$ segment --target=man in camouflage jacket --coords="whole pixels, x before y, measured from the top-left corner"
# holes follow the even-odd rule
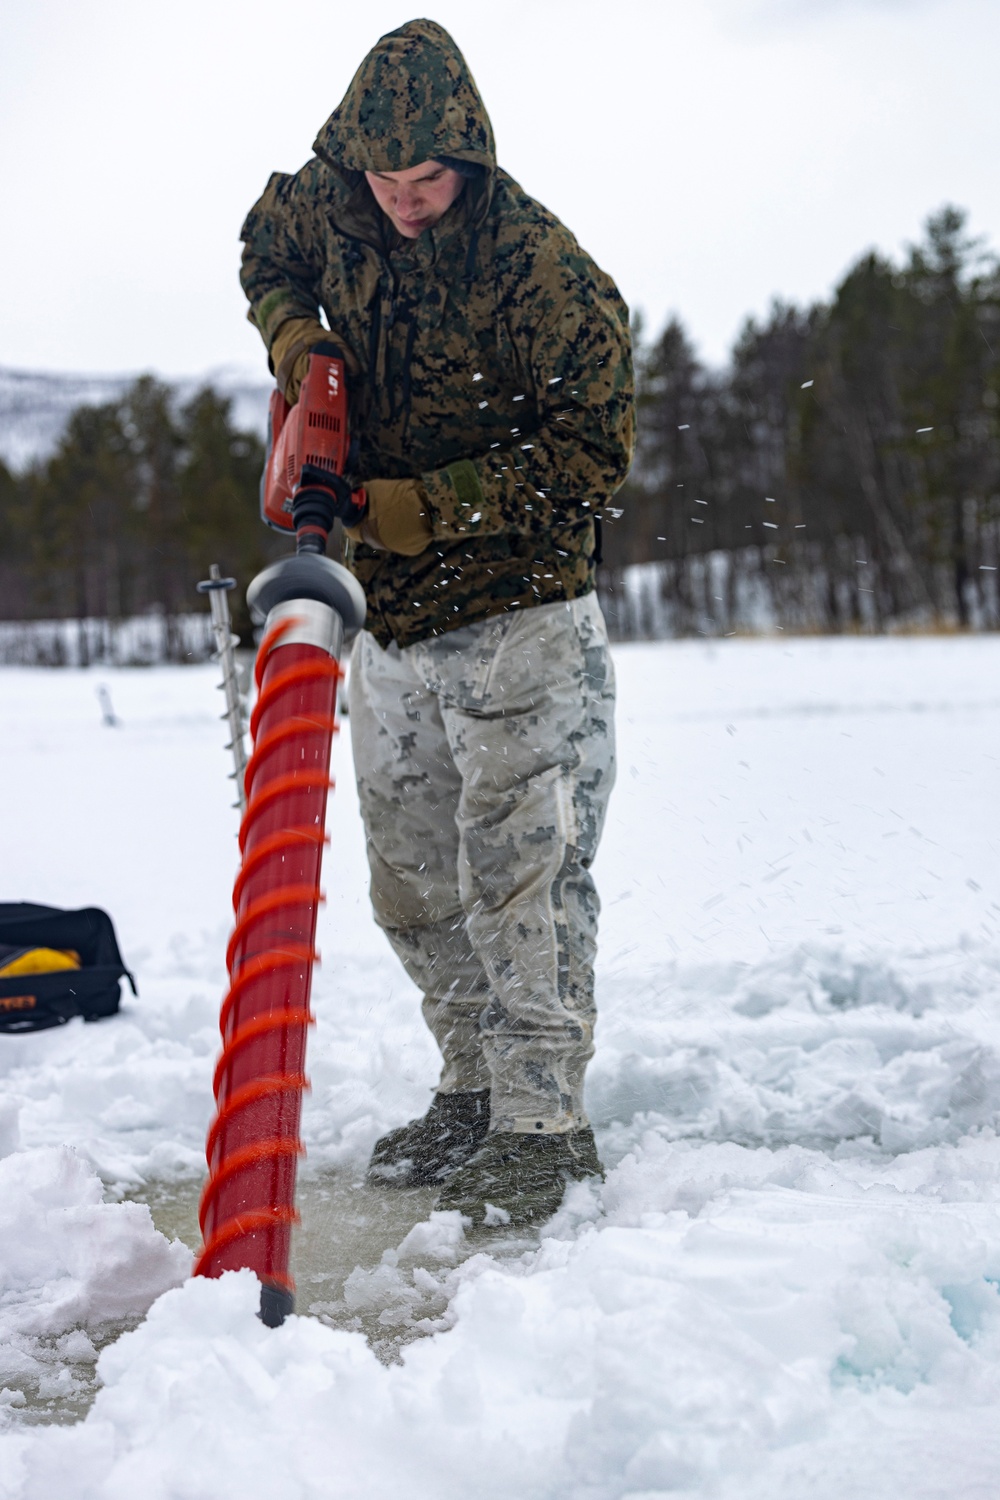
[[[428,1115],[378,1141],[370,1168],[375,1179],[443,1183],[437,1204],[488,1222],[526,1221],[554,1210],[568,1180],[601,1172],[582,1104],[583,1072],[593,1046],[593,961],[598,903],[589,872],[613,779],[613,675],[594,589],[595,521],[626,476],[632,453],[633,391],[627,310],[614,285],[555,218],[497,167],[491,124],[464,58],[444,28],[422,19],[382,37],[314,143],[315,156],[295,175],[275,174],[244,225],[243,284],[279,386],[294,400],[313,344],[332,338],[346,357],[356,458],[351,480],[368,491],[368,513],[347,535],[345,559],[365,588],[369,614],[352,662],[351,724],[376,916],[424,997],[424,1013],[445,1057],[442,1077]]]

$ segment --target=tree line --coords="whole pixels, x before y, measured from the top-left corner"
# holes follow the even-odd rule
[[[264,453],[260,436],[234,427],[229,399],[206,387],[180,408],[170,387],[148,375],[137,380],[118,401],[79,407],[72,415],[53,455],[15,476],[0,464],[0,615],[7,620],[72,619],[118,621],[156,611],[166,616],[166,656],[181,661],[191,653],[182,617],[207,607],[195,589],[214,561],[243,584],[283,550],[280,540],[260,523],[257,494]],[[230,595],[236,627],[249,639],[250,626],[241,588]]]
[[[995,628],[1000,624],[996,572],[1000,557],[1000,262],[967,234],[965,213],[947,206],[928,219],[924,237],[899,265],[871,251],[858,259],[829,301],[804,309],[777,302],[764,322],[747,321],[724,371],[705,370],[676,319],[649,346],[639,340],[637,461],[620,501],[621,515],[607,526],[602,591],[619,633],[726,633],[763,623],[830,631],[917,626]]]
[[[727,634],[771,626],[830,631],[916,627],[996,628],[1000,623],[1000,261],[967,235],[964,213],[945,207],[928,220],[923,238],[898,265],[872,251],[851,268],[829,302],[802,308],[776,302],[765,321],[748,320],[724,370],[706,369],[676,318],[651,342],[637,326],[638,459],[604,529],[599,586],[612,629],[619,637],[684,633]],[[259,435],[235,427],[228,399],[207,387],[180,407],[168,385],[146,375],[116,401],[76,409],[54,453],[17,476],[0,465],[0,619],[121,619],[159,610],[167,619],[168,656],[183,660],[190,644],[181,617],[203,606],[193,588],[216,561],[242,585],[288,546],[260,523],[257,497],[264,450]],[[237,628],[250,639],[241,587],[231,596]]]

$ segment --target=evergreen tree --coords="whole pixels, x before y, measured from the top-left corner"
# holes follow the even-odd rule
[[[257,435],[234,429],[229,401],[206,387],[178,412],[171,388],[147,375],[134,383],[120,401],[78,408],[71,417],[53,456],[18,478],[0,469],[0,579],[12,582],[3,594],[7,618],[53,617],[115,621],[154,609],[166,615],[169,656],[182,660],[183,642],[173,623],[178,615],[205,608],[194,587],[214,560],[235,574],[242,587],[233,596],[236,624],[249,640],[250,625],[242,595],[252,575],[282,550],[282,543],[261,525],[257,496],[264,449]],[[81,628],[79,657],[86,661],[91,637]]]

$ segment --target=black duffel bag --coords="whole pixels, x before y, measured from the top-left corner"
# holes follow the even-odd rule
[[[138,993],[133,975],[123,963],[111,918],[98,907],[69,911],[28,903],[0,903],[0,1032],[34,1031],[62,1024],[78,1015],[91,1022],[117,1013],[120,1001],[120,978],[127,977],[134,996]]]

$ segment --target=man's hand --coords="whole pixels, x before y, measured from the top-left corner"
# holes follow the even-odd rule
[[[331,340],[331,335],[316,318],[303,317],[290,319],[281,324],[270,349],[270,354],[277,384],[288,403],[293,404],[297,401],[302,384],[308,372],[309,356],[312,349],[318,343]]]
[[[423,552],[432,539],[432,529],[426,492],[419,480],[411,479],[367,481],[365,488],[368,498],[367,512],[358,526],[347,527],[347,535],[357,542],[406,556],[415,556]]]

